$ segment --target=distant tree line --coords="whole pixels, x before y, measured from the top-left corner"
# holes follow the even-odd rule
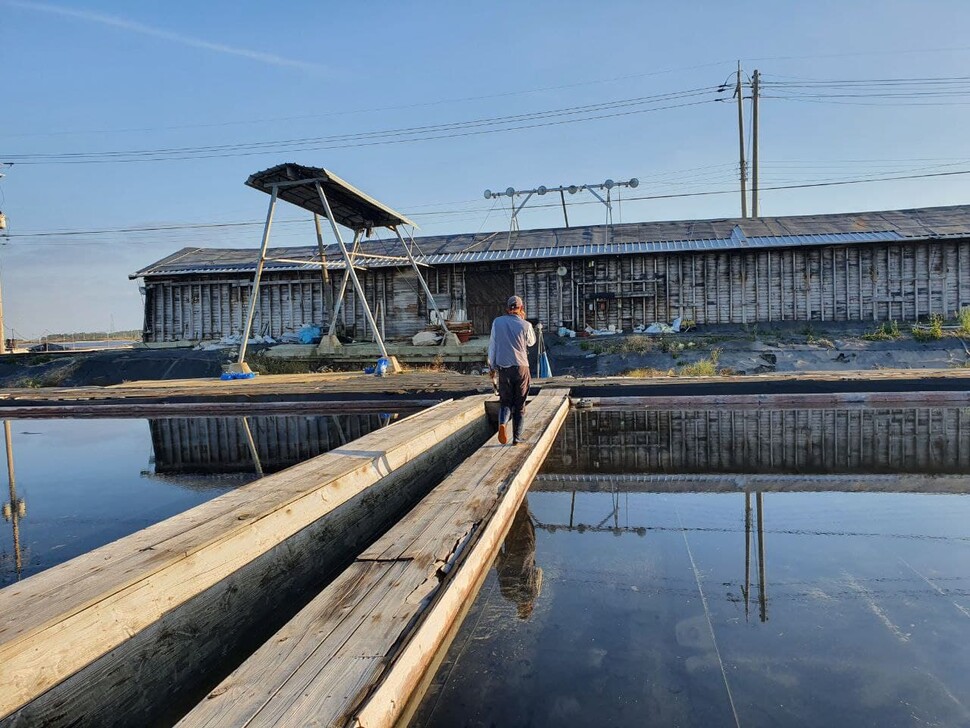
[[[53,342],[86,341],[111,340],[140,340],[143,332],[139,329],[131,330],[116,331],[110,333],[102,331],[90,331],[67,333],[52,333],[41,337],[40,341]]]

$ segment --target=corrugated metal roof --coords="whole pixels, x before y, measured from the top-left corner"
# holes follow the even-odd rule
[[[431,265],[634,254],[858,244],[970,237],[970,205],[958,206],[909,210],[809,216],[618,224],[612,227],[612,241],[606,241],[610,231],[605,225],[570,228],[560,228],[417,238],[416,258]],[[185,248],[131,275],[135,278],[158,275],[185,275],[203,273],[252,272],[259,252],[253,247],[236,249]],[[401,255],[400,244],[396,238],[365,241],[361,252],[379,255]],[[311,260],[320,258],[316,246],[270,249],[270,257]],[[266,269],[276,271],[313,270],[320,265],[267,262]],[[399,267],[400,262],[367,260],[363,267]],[[343,262],[328,256],[328,269],[343,269]],[[336,245],[327,251],[336,257]]]
[[[278,198],[322,216],[327,217],[315,186],[318,181],[327,197],[336,221],[340,225],[356,230],[403,225],[415,225],[409,219],[366,194],[327,169],[286,163],[252,174],[246,181],[246,185],[270,194],[274,185],[278,187]]]

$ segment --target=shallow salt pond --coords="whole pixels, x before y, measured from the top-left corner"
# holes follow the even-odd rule
[[[223,417],[176,417],[145,419],[10,420],[9,425],[14,480],[11,490],[9,474],[0,490],[0,503],[9,504],[0,523],[0,588],[184,511],[253,480],[332,449],[388,424],[397,414],[338,414],[330,415]]]
[[[575,411],[565,423],[542,474],[536,479],[476,600],[458,632],[411,724],[419,726],[577,726],[970,725],[970,496],[970,408],[899,408],[890,410],[807,410]]]

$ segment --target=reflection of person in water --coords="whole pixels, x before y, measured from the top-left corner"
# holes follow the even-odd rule
[[[535,553],[536,539],[534,527],[529,513],[527,500],[523,500],[497,557],[496,565],[501,595],[516,606],[519,618],[523,620],[529,619],[541,590],[542,580],[542,570],[535,565]]]

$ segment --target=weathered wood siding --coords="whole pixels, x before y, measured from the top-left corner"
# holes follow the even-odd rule
[[[150,278],[146,280],[144,340],[148,342],[188,342],[214,340],[242,333],[252,288],[252,277],[236,275],[209,275]],[[311,272],[264,273],[253,328],[254,334],[278,337],[287,332],[296,332],[306,324],[329,326],[331,316],[325,308],[322,277]],[[411,337],[428,324],[428,301],[413,270],[387,268],[358,273],[372,311],[384,335],[391,339]],[[427,283],[439,304],[462,307],[461,274],[452,266],[426,269]],[[354,287],[349,284],[337,318],[360,340],[369,340],[373,337]],[[339,270],[331,273],[331,286],[335,299],[344,274]]]
[[[701,324],[744,324],[783,321],[916,321],[938,313],[949,319],[970,302],[970,239],[910,243],[806,247],[770,250],[721,250],[698,253],[654,254],[440,266],[423,269],[433,295],[453,308],[467,310],[466,293],[478,273],[513,272],[515,291],[524,298],[528,314],[554,330],[561,321],[573,328],[614,326],[628,332],[636,325],[683,317]],[[149,342],[210,340],[241,333],[252,282],[246,275],[146,278],[145,340]],[[330,317],[324,309],[323,285],[318,273],[302,272],[265,274],[253,332],[276,337],[309,323],[327,325]],[[428,304],[413,270],[385,268],[359,273],[373,313],[387,338],[407,338],[426,326]],[[339,317],[362,340],[372,338],[361,306],[350,286]],[[343,274],[337,270],[330,279],[336,291]]]
[[[525,300],[527,311],[548,326],[558,326],[560,319],[573,328],[614,326],[627,332],[639,323],[668,322],[679,316],[704,324],[739,324],[782,321],[916,321],[937,313],[951,319],[964,306],[970,305],[970,240],[904,244],[838,246],[754,251],[738,250],[523,262],[516,264],[516,290]],[[556,275],[560,265],[566,269],[566,276]]]
[[[658,411],[616,411],[576,410],[563,426],[559,437],[544,466],[544,472],[573,473],[970,473],[970,407],[883,409],[774,409]]]

